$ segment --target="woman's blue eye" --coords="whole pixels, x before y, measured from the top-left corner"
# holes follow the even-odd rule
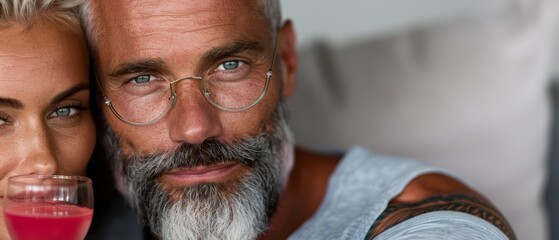
[[[78,109],[71,107],[63,107],[65,108],[60,108],[55,110],[52,115],[54,116],[52,117],[67,117],[72,116],[78,113]]]
[[[138,76],[132,79],[133,82],[138,83],[145,83],[149,82],[152,78],[152,76],[146,75],[140,75],[142,76]]]

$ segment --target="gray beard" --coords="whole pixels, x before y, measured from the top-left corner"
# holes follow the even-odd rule
[[[285,120],[283,104],[280,105],[265,128],[269,130],[254,137],[235,140],[231,143],[224,143],[210,139],[199,145],[184,145],[170,152],[163,152],[142,156],[135,154],[131,156],[124,156],[119,149],[119,139],[109,127],[105,139],[105,147],[113,156],[109,156],[117,180],[121,185],[121,191],[142,220],[154,234],[165,240],[202,239],[226,239],[237,240],[254,239],[267,228],[269,219],[275,210],[280,193],[287,180],[287,176],[292,164],[292,141],[290,131]],[[214,164],[232,160],[246,165],[250,168],[245,175],[224,183],[202,183],[186,187],[166,186],[156,182],[155,178],[168,171],[181,167],[190,167]]]

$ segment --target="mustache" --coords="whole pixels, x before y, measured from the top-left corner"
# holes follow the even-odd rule
[[[129,157],[124,157],[121,162],[126,166],[121,166],[125,174],[129,176],[141,174],[148,179],[152,179],[166,172],[179,168],[192,168],[200,166],[208,166],[228,162],[236,162],[250,166],[254,165],[258,160],[263,158],[267,155],[270,148],[270,140],[268,134],[259,134],[256,136],[243,138],[239,138],[227,143],[221,142],[215,139],[209,139],[198,145],[184,144],[171,151],[154,153],[145,155],[133,155]]]

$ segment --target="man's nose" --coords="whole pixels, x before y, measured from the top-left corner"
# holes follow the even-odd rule
[[[200,144],[207,139],[220,135],[223,131],[223,127],[217,112],[218,110],[205,99],[198,85],[202,83],[198,81],[185,81],[177,86],[177,97],[175,105],[171,112],[169,117],[171,120],[169,121],[170,137],[173,141],[187,143],[195,145]]]
[[[24,130],[24,138],[19,149],[22,153],[21,161],[17,170],[19,174],[55,174],[57,169],[57,160],[55,156],[56,150],[53,137],[49,132],[49,127],[42,123],[35,123],[32,124]],[[69,145],[64,147],[70,147]]]

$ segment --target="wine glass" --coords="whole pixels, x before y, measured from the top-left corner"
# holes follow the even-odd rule
[[[4,203],[4,216],[8,231],[13,240],[34,240],[38,239],[47,240],[83,240],[89,228],[93,214],[93,191],[91,179],[81,176],[47,175],[21,175],[8,178]]]

